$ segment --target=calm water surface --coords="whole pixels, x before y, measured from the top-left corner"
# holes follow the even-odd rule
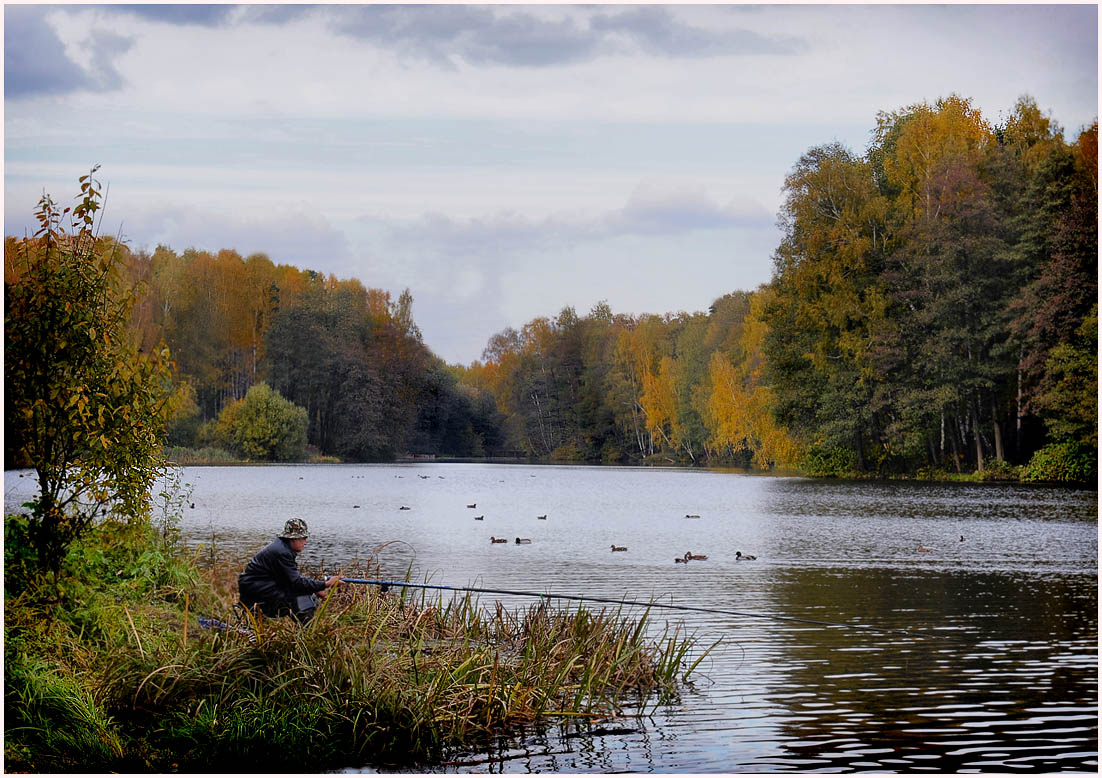
[[[677,703],[579,731],[555,726],[530,730],[483,751],[454,755],[448,765],[419,765],[417,772],[1097,772],[1098,716],[1097,492],[1007,485],[848,483],[682,470],[427,463],[377,466],[350,465],[187,468],[182,474],[192,491],[180,525],[189,543],[244,560],[271,538],[291,515],[306,518],[313,535],[300,563],[330,567],[378,552],[383,574],[400,578],[411,565],[414,581],[663,602],[755,614],[743,616],[660,610],[659,621],[684,622],[704,647],[721,638]],[[922,632],[922,637],[758,618],[759,614]],[[26,499],[31,481],[7,473],[5,491],[8,511]],[[708,555],[707,561],[674,564],[685,551]],[[386,765],[349,765],[349,771],[393,771]],[[736,551],[758,556],[755,562],[736,561]],[[532,600],[502,598],[510,606],[528,606]],[[511,539],[508,544],[490,544],[490,535]]]

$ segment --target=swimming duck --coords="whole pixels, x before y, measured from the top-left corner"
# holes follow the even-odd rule
[[[536,518],[539,520],[545,520],[547,519],[547,515],[546,514],[544,515],[538,515]]]
[[[491,543],[508,543],[507,538],[497,538],[493,536],[491,536]]]
[[[481,521],[484,520],[484,515],[478,515],[480,516],[475,516],[474,519],[475,520]]]
[[[697,560],[702,561],[708,559],[708,555],[696,555],[691,553],[690,551],[685,552],[685,557],[686,561],[691,560]]]
[[[676,563],[683,563],[687,564],[689,560],[689,559],[684,558],[682,557],[678,557],[674,559],[675,564]]]
[[[411,510],[411,508],[407,506],[402,506],[398,509],[401,511],[406,511]]]
[[[758,558],[754,555],[743,555],[741,551],[736,551],[736,561],[752,561]]]
[[[932,549],[919,545],[917,549],[918,552],[923,553],[928,553],[932,552]]]
[[[612,546],[611,544],[611,550],[614,552],[628,551],[627,547],[617,546],[614,543]]]
[[[470,509],[472,509],[476,508],[476,503],[471,503],[473,504],[468,504],[466,507]]]
[[[685,518],[700,518],[700,514],[687,514],[686,513]]]
[[[515,544],[530,544],[532,539],[525,538],[515,537]]]

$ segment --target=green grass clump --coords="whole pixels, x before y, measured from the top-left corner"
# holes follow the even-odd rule
[[[41,764],[55,771],[83,770],[87,764],[122,765],[125,760],[123,740],[114,722],[74,674],[61,674],[42,659],[27,658],[23,661],[7,662],[5,677],[5,759],[9,766],[13,763],[29,766]]]
[[[449,600],[412,595],[408,589],[382,594],[376,587],[347,585],[332,593],[305,628],[286,618],[253,620],[254,642],[235,632],[221,633],[198,628],[197,615],[211,615],[230,622],[240,564],[217,563],[201,570],[197,562],[150,531],[141,543],[117,529],[71,555],[72,575],[60,601],[52,604],[32,587],[6,600],[6,693],[5,752],[8,768],[47,771],[72,769],[75,754],[84,770],[315,770],[361,764],[390,765],[432,762],[454,748],[477,747],[525,724],[543,721],[607,718],[649,699],[657,704],[677,697],[680,680],[694,669],[695,641],[672,627],[655,639],[647,612],[635,617],[620,611],[555,608],[545,601],[513,612],[496,603],[486,608],[468,595]]]
[[[196,448],[176,446],[166,448],[166,456],[169,460],[179,465],[239,464],[243,461],[235,454],[223,448],[212,446],[207,446]]]

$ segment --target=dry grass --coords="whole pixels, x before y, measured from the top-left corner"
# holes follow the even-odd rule
[[[622,714],[625,705],[673,698],[696,650],[695,641],[674,629],[652,639],[647,612],[632,615],[613,610],[559,609],[542,602],[516,612],[466,596],[431,597],[403,588],[384,594],[375,586],[346,586],[334,591],[305,628],[289,619],[263,619],[253,623],[254,642],[235,632],[221,633],[197,627],[197,615],[212,615],[230,622],[240,564],[218,561],[201,570],[194,559],[181,561],[192,573],[168,578],[183,585],[149,585],[142,596],[116,600],[105,593],[82,618],[80,632],[65,639],[71,679],[80,679],[70,724],[79,725],[88,708],[98,712],[94,741],[104,743],[102,769],[117,769],[139,759],[147,769],[233,770],[284,769],[316,770],[349,765],[424,762],[441,759],[450,748],[476,746],[500,734],[537,721],[605,718]],[[347,574],[371,578],[379,573],[370,563]],[[62,764],[38,761],[43,768]]]

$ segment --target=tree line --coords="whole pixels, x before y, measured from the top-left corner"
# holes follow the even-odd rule
[[[408,453],[459,456],[493,455],[501,448],[493,398],[460,385],[451,370],[425,346],[412,315],[412,297],[407,289],[394,301],[388,292],[366,287],[359,281],[273,263],[261,253],[243,258],[235,252],[174,251],[160,246],[151,255],[135,254],[132,267],[150,290],[137,316],[144,343],[164,340],[171,349],[186,399],[170,430],[170,443],[189,446],[220,439],[218,425],[202,424],[230,408],[260,382],[305,411],[307,443],[321,453],[353,461],[387,460]]]
[[[306,443],[317,453],[355,461],[387,460],[408,453],[460,456],[494,455],[501,449],[498,416],[492,396],[459,384],[454,372],[425,346],[412,316],[412,298],[407,290],[394,301],[388,292],[368,288],[356,279],[345,280],[273,262],[262,253],[243,257],[230,249],[214,253],[190,249],[180,253],[162,245],[149,254],[100,237],[102,251],[117,255],[127,284],[142,290],[131,312],[131,331],[142,353],[155,353],[165,344],[170,351],[173,382],[172,413],[167,425],[167,443],[179,447],[223,446],[248,459],[301,459],[304,445],[289,445],[283,436],[264,443],[258,415],[241,406],[252,389],[261,385],[303,412]],[[288,424],[290,440],[299,435],[295,413],[267,399],[264,406],[272,412],[268,425]],[[15,256],[30,241],[7,238],[5,257]],[[7,285],[20,281],[19,269],[8,261]]]
[[[225,446],[248,459],[297,459],[312,452],[353,461],[387,460],[410,453],[462,457],[512,454],[565,461],[620,463],[648,462],[798,468],[813,474],[998,472],[1030,461],[1038,451],[1058,468],[1097,468],[1097,122],[1072,140],[1026,96],[998,123],[990,123],[966,99],[955,96],[879,114],[863,155],[834,142],[807,150],[786,177],[772,280],[754,291],[724,293],[705,312],[631,316],[614,313],[604,301],[582,316],[571,308],[492,335],[480,361],[449,367],[423,344],[407,289],[395,301],[386,291],[232,251],[133,251],[105,237],[97,240],[124,270],[115,286],[140,288],[130,314],[130,331],[141,354],[170,353],[172,399],[167,442],[181,447]],[[41,248],[42,238],[5,240],[5,291],[31,280],[11,258]]]
[[[756,295],[735,291],[716,300],[706,313],[630,316],[613,313],[605,302],[598,303],[588,314],[580,317],[572,307],[564,308],[555,318],[539,317],[518,331],[509,327],[491,338],[481,360],[462,370],[464,383],[493,393],[503,413],[506,439],[532,457],[562,460],[619,463],[650,461],[707,464],[764,465],[797,458],[789,435],[774,423],[765,406],[766,390],[753,397],[741,389],[747,380],[759,380],[763,365],[760,352],[761,331],[751,317]]]
[[[493,392],[505,417],[507,439],[532,455],[589,461],[667,461],[794,466],[819,474],[999,471],[1029,461],[1035,452],[1086,471],[1097,470],[1097,122],[1070,142],[1029,96],[1021,98],[1003,122],[992,124],[966,99],[955,96],[878,115],[869,148],[860,156],[837,142],[811,148],[787,175],[772,280],[757,290],[724,295],[704,313],[633,317],[615,316],[603,303],[581,318],[570,308],[492,336],[481,361],[464,370],[463,382]]]

